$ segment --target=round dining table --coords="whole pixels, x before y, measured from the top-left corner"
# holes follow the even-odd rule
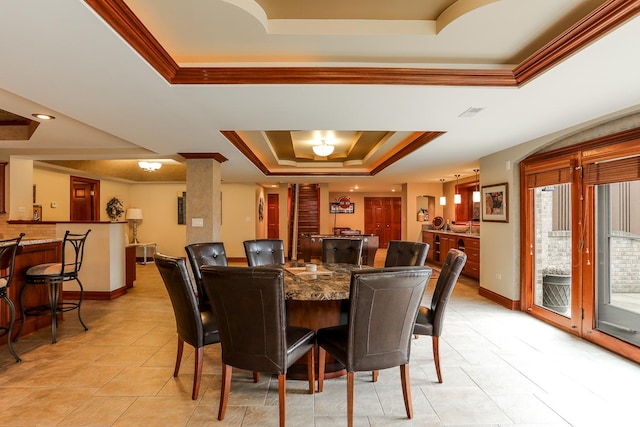
[[[316,331],[321,328],[339,325],[347,321],[350,280],[352,272],[371,268],[373,267],[348,264],[314,264],[315,271],[310,271],[307,267],[308,263],[291,262],[285,266],[284,282],[288,321],[289,325],[305,327]],[[325,371],[325,377],[330,378],[346,374],[344,366],[327,356]],[[295,379],[307,379],[306,362],[300,361],[289,368],[288,377]],[[316,350],[316,365],[318,359]]]

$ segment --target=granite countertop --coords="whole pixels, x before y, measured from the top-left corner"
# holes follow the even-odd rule
[[[442,230],[428,229],[423,226],[422,231],[428,231],[430,232],[444,234],[456,236],[461,236],[475,238],[480,238],[480,233],[457,232]]]
[[[348,264],[322,264],[322,268],[331,271],[331,274],[305,274],[295,275],[285,270],[284,278],[285,294],[285,299],[296,300],[316,301],[329,300],[337,300],[348,299],[349,295],[351,271],[367,269],[372,268],[367,266],[359,266]],[[291,266],[304,266],[306,263],[292,263]]]
[[[21,240],[19,246],[33,245],[38,244],[42,244],[56,242],[60,242],[64,239],[58,238],[54,238],[52,239],[31,239]]]

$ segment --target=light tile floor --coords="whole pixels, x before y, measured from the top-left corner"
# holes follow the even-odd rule
[[[477,282],[462,278],[456,287],[448,308],[445,331],[440,341],[444,384],[436,383],[430,338],[422,337],[413,341],[410,370],[415,419],[408,420],[404,411],[398,368],[381,371],[378,383],[372,383],[370,373],[357,373],[355,391],[355,426],[639,426],[638,389],[640,385],[640,366],[545,324],[523,313],[507,310],[479,296]],[[58,344],[50,345],[50,332],[47,328],[22,339],[15,346],[24,362],[15,364],[4,346],[0,347],[0,426],[202,426],[206,425],[269,426],[278,424],[277,381],[265,374],[257,385],[252,382],[250,373],[235,370],[227,415],[223,423],[216,420],[220,382],[220,345],[207,346],[200,397],[197,401],[190,400],[193,366],[193,350],[185,345],[185,358],[178,378],[172,377],[176,346],[175,323],[170,303],[154,264],[138,265],[136,286],[124,296],[112,301],[85,301],[82,315],[90,330],[84,333],[74,313],[69,313],[58,329]],[[287,381],[287,425],[292,426],[346,426],[346,382],[344,377],[325,381],[324,393],[308,395],[305,381]],[[428,300],[434,284],[433,279],[424,298]]]

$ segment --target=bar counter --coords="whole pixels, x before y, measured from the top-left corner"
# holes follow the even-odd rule
[[[20,292],[26,282],[25,277],[26,270],[32,266],[44,263],[61,262],[61,239],[34,239],[21,241],[16,253],[13,280],[8,291],[9,298],[13,301],[16,308],[16,320],[13,331],[18,332],[20,323],[23,321],[19,304],[19,298]],[[49,300],[46,286],[33,286],[25,294],[24,299],[26,306],[36,306],[48,304]],[[26,335],[45,327],[51,327],[51,316],[28,317],[22,335]],[[10,314],[7,305],[3,303],[0,307],[0,323],[4,326],[9,326]]]

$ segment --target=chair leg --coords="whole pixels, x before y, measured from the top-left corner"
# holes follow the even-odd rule
[[[318,392],[323,392],[323,387],[325,372],[326,351],[323,347],[319,346],[318,367]]]
[[[412,400],[411,395],[409,373],[409,364],[405,364],[400,366],[400,371],[404,402],[407,415],[409,419],[413,418]]]
[[[347,407],[348,427],[352,427],[353,425],[354,393],[354,382],[355,372],[347,372]]]
[[[309,393],[314,395],[315,389],[315,368],[314,359],[315,347],[312,347],[307,354],[307,372],[309,384]]]
[[[178,336],[178,340],[177,353],[173,377],[177,377],[178,375],[181,363],[182,355],[183,355],[184,341],[180,336]]]
[[[373,382],[377,382],[378,380],[378,376],[379,372],[378,370],[374,370],[373,372],[372,370],[372,380]]]
[[[10,314],[10,321],[9,326],[7,330],[7,345],[8,349],[11,354],[16,360],[16,362],[21,362],[21,360],[14,350],[12,344],[12,331],[15,321],[15,308],[11,300],[8,296],[4,295],[3,298],[7,304],[9,308]]]
[[[23,296],[26,288],[30,285],[29,281],[25,282],[20,292],[19,299],[22,319],[21,323],[20,328],[14,339],[14,342],[17,342],[23,331],[26,321],[26,311],[23,300]]]
[[[286,415],[286,374],[278,374],[278,382],[279,404],[279,423],[280,427],[285,427]]]
[[[432,343],[434,359],[435,366],[438,380],[439,383],[442,383],[442,379],[440,366],[439,355],[439,337],[433,335],[432,339]]]
[[[230,389],[232,374],[232,366],[224,364],[224,361],[222,364],[222,375],[221,390],[219,408],[218,416],[218,420],[222,421],[225,415]]]
[[[192,395],[192,400],[197,400],[199,392],[203,364],[204,352],[204,347],[200,347],[195,350],[195,358],[194,377]]]
[[[253,379],[254,383],[258,383],[260,380],[260,373],[256,371],[254,371],[253,374]]]
[[[78,318],[85,331],[89,330],[88,329],[88,328],[81,318],[81,313],[80,311],[83,300],[84,290],[83,286],[79,278],[77,276],[75,280],[76,280],[79,286],[80,290],[80,294],[78,304],[77,306]]]
[[[59,296],[61,288],[62,278],[55,278],[51,279],[47,279],[47,287],[49,294],[49,298],[52,321],[51,332],[52,330],[52,344],[55,344],[57,341],[57,320],[58,308]]]

